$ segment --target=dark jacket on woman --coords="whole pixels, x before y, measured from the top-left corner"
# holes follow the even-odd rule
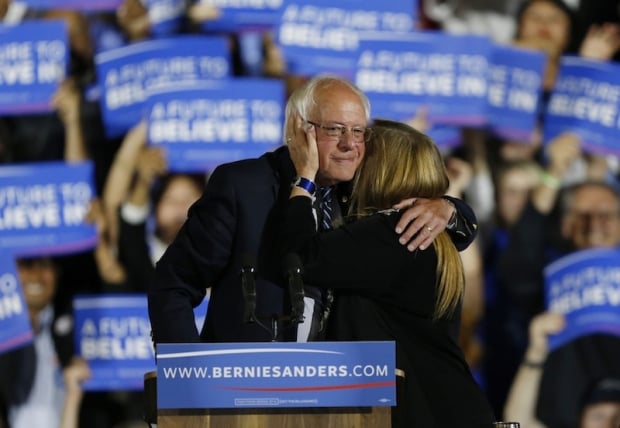
[[[309,197],[290,198],[282,232],[283,252],[297,252],[303,264],[303,278],[307,285],[334,289],[334,306],[327,328],[327,339],[340,341],[363,340],[379,341],[392,340],[396,342],[396,366],[405,372],[404,394],[398,397],[398,407],[393,409],[393,427],[422,428],[445,427],[491,427],[494,417],[484,394],[472,376],[458,343],[460,305],[452,315],[433,320],[437,291],[437,257],[434,247],[412,253],[399,243],[394,229],[400,215],[394,211],[375,214],[324,233],[317,233]]]

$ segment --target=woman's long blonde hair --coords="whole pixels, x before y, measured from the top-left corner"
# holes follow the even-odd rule
[[[442,156],[437,147],[430,138],[411,127],[399,122],[377,119],[372,123],[370,139],[367,143],[365,156],[354,178],[352,197],[349,215],[359,217],[389,208],[404,199],[412,197],[431,198],[441,197],[447,190],[449,182]],[[459,254],[446,231],[438,235],[434,241],[434,247],[438,257],[437,272],[437,300],[434,315],[435,319],[450,314],[459,302],[464,292],[464,272]]]

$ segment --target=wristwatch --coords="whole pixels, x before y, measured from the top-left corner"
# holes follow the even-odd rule
[[[313,181],[308,179],[304,177],[299,177],[298,175],[293,181],[291,185],[291,187],[299,187],[305,190],[313,196],[315,195],[316,189],[316,185]]]

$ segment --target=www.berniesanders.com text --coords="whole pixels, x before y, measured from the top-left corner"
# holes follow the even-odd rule
[[[315,366],[311,365],[289,366],[271,365],[267,366],[238,366],[186,367],[182,366],[172,367],[163,367],[163,374],[167,379],[182,378],[194,378],[199,379],[212,378],[216,379],[251,378],[299,378],[322,377],[370,377],[377,376],[388,377],[388,367],[384,365],[355,365],[351,367],[344,365],[321,365]]]

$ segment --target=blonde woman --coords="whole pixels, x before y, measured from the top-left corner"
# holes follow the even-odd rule
[[[342,225],[331,231],[318,233],[313,204],[312,186],[292,186],[281,237],[283,254],[298,253],[303,265],[303,276],[305,284],[334,290],[334,302],[327,328],[327,340],[392,340],[396,341],[397,367],[405,371],[404,391],[392,413],[392,427],[490,427],[495,418],[483,393],[473,378],[458,344],[459,317],[464,286],[463,268],[457,251],[447,232],[441,232],[427,249],[410,252],[400,244],[394,230],[402,212],[391,207],[412,195],[422,198],[437,198],[445,194],[449,184],[442,158],[435,144],[425,135],[404,124],[385,120],[375,120],[371,127],[364,129],[365,156],[354,178],[349,212],[343,214]],[[298,176],[314,183],[318,166],[316,137],[326,130],[310,118],[299,119],[289,148]],[[344,130],[354,140],[357,129]]]

